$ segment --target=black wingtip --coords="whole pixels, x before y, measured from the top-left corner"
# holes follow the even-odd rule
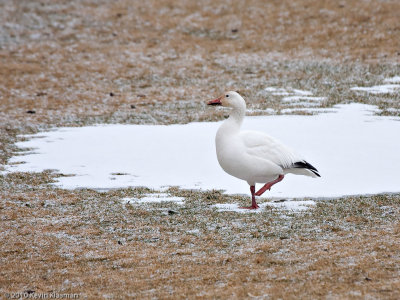
[[[306,161],[300,161],[293,164],[294,169],[295,168],[301,168],[309,170],[315,174],[316,176],[321,177],[316,168]]]
[[[317,171],[311,170],[309,171],[313,172],[316,176],[321,177],[319,173]]]

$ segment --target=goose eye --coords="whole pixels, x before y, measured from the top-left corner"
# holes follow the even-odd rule
[[[226,97],[229,97],[229,95],[226,95]]]

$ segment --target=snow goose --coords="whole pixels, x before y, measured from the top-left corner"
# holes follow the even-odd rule
[[[245,115],[246,108],[246,104],[243,98],[236,92],[230,91],[214,100],[209,101],[207,105],[221,105],[225,107],[231,108],[230,116],[223,123],[218,130],[215,138],[217,158],[220,165],[225,172],[233,176],[246,181],[250,185],[250,189],[252,197],[252,205],[248,207],[242,207],[248,209],[256,209],[259,207],[256,202],[255,196],[261,196],[266,190],[270,190],[273,185],[283,180],[285,174],[289,173],[314,177],[320,177],[316,168],[311,165],[307,161],[274,138],[261,132],[251,131],[239,131]],[[261,189],[255,192],[255,183],[266,183]]]

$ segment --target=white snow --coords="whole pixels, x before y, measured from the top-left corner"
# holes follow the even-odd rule
[[[317,202],[310,200],[300,201],[294,200],[290,200],[292,201],[276,202],[270,202],[266,203],[267,205],[272,206],[278,208],[290,210],[295,211],[301,211],[306,210],[310,207],[315,205],[316,203]]]
[[[312,95],[312,92],[303,90],[287,88],[288,89],[283,88],[273,87],[267,87],[263,90],[270,93],[273,95],[280,96],[296,95],[303,96],[308,96]]]
[[[352,87],[351,90],[365,92],[373,94],[388,94],[393,93],[399,90],[400,88],[400,84],[386,84],[382,85],[378,85],[369,87]]]
[[[338,109],[334,107],[333,108],[307,107],[299,107],[295,108],[291,108],[283,109],[281,111],[282,114],[287,114],[300,112],[317,113],[334,113],[338,112]]]
[[[261,109],[255,108],[253,109],[247,109],[246,112],[249,113],[263,113],[270,114],[274,114],[277,112],[273,109],[271,108]]]
[[[294,94],[299,95],[305,96],[310,95],[312,95],[312,92],[308,91],[301,90],[297,89],[293,89]]]
[[[165,193],[162,193],[158,194],[146,194],[144,197],[140,198],[134,198],[128,197],[121,199],[122,202],[126,204],[133,204],[152,203],[173,202],[177,204],[183,204],[184,198],[182,197],[171,196]]]
[[[282,209],[290,210],[294,212],[299,212],[307,209],[311,206],[317,204],[311,200],[302,201],[292,200],[291,201],[275,202],[267,202],[259,204],[260,209],[256,210],[252,210],[240,208],[239,204],[218,204],[214,205],[218,211],[222,212],[226,212],[226,211],[230,212],[247,213],[259,213],[263,211],[265,207],[270,206]]]
[[[322,101],[326,99],[325,97],[321,97],[303,96],[290,96],[286,97],[283,97],[281,101],[284,102],[290,102],[290,103],[298,101],[306,100],[318,103],[319,104],[318,102]]]
[[[388,78],[383,81],[386,83],[400,83],[400,76],[393,76],[395,77]]]
[[[327,99],[324,97],[319,97],[313,96],[312,92],[304,90],[294,89],[288,89],[273,87],[268,87],[263,90],[268,92],[272,95],[279,96],[286,96],[280,100],[284,103],[288,103],[292,106],[299,105],[307,107],[320,106],[322,101]]]
[[[278,95],[276,96],[285,95],[291,95],[292,93],[287,91],[287,90],[283,88],[271,87],[266,87],[268,88],[263,89],[267,92],[271,93],[273,95]]]
[[[227,203],[229,204],[217,204],[213,206],[216,207],[218,211],[223,212],[227,211],[229,212],[248,213],[258,213],[262,212],[264,207],[265,207],[265,203],[259,204],[260,209],[254,210],[244,209],[240,208],[238,204],[233,204]]]
[[[386,111],[394,113],[399,113],[400,111],[400,109],[394,108],[387,108]]]
[[[319,106],[319,103],[312,102],[300,101],[299,102],[295,102],[287,104],[290,106],[297,106],[310,107],[314,107]]]
[[[229,193],[249,194],[249,188],[246,182],[230,176],[221,169],[216,158],[214,140],[216,131],[222,122],[204,123],[180,125],[104,125],[75,128],[62,128],[48,132],[42,132],[36,135],[41,137],[18,143],[17,146],[36,148],[36,154],[28,153],[24,156],[16,156],[11,159],[11,163],[25,161],[25,164],[17,164],[6,167],[8,171],[30,171],[37,172],[47,169],[55,169],[64,174],[77,174],[77,176],[58,178],[56,185],[69,189],[80,187],[106,189],[133,186],[144,186],[156,189],[167,186],[178,186],[191,189],[222,189]],[[399,155],[400,151],[400,118],[373,115],[377,107],[359,104],[336,105],[337,113],[322,114],[311,116],[286,115],[246,117],[243,128],[263,131],[277,138],[301,154],[320,171],[322,177],[317,179],[292,175],[287,175],[283,181],[264,194],[263,197],[332,197],[356,194],[370,194],[384,192],[400,192],[400,187],[398,173],[400,169]],[[120,173],[125,175],[111,175]]]

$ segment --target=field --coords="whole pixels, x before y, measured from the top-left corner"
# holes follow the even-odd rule
[[[339,103],[364,103],[378,106],[380,115],[400,116],[400,90],[387,94],[356,93],[350,88],[383,84],[385,79],[400,75],[400,1],[241,1],[64,1],[21,1],[2,0],[0,7],[0,172],[12,156],[22,151],[15,146],[23,134],[31,134],[62,126],[82,126],[103,123],[144,124],[170,124],[222,120],[224,111],[205,108],[205,102],[227,90],[239,90],[246,98],[253,115],[294,113],[313,114],[306,106],[292,106],[265,92],[266,87],[292,88],[311,91],[316,97],[326,97],[319,108],[328,109]],[[1,172],[0,180],[0,297],[6,298],[8,293],[44,293],[77,294],[80,298],[199,299],[400,299],[400,194],[359,195],[321,201],[311,208],[298,212],[271,207],[258,214],[222,213],[212,208],[215,203],[249,203],[249,196],[229,195],[217,190],[203,191],[168,188],[168,194],[186,199],[184,205],[171,203],[128,205],[120,201],[126,197],[140,197],[159,192],[145,187],[98,191],[90,189],[65,190],[50,184],[64,175],[50,170],[39,173]]]

